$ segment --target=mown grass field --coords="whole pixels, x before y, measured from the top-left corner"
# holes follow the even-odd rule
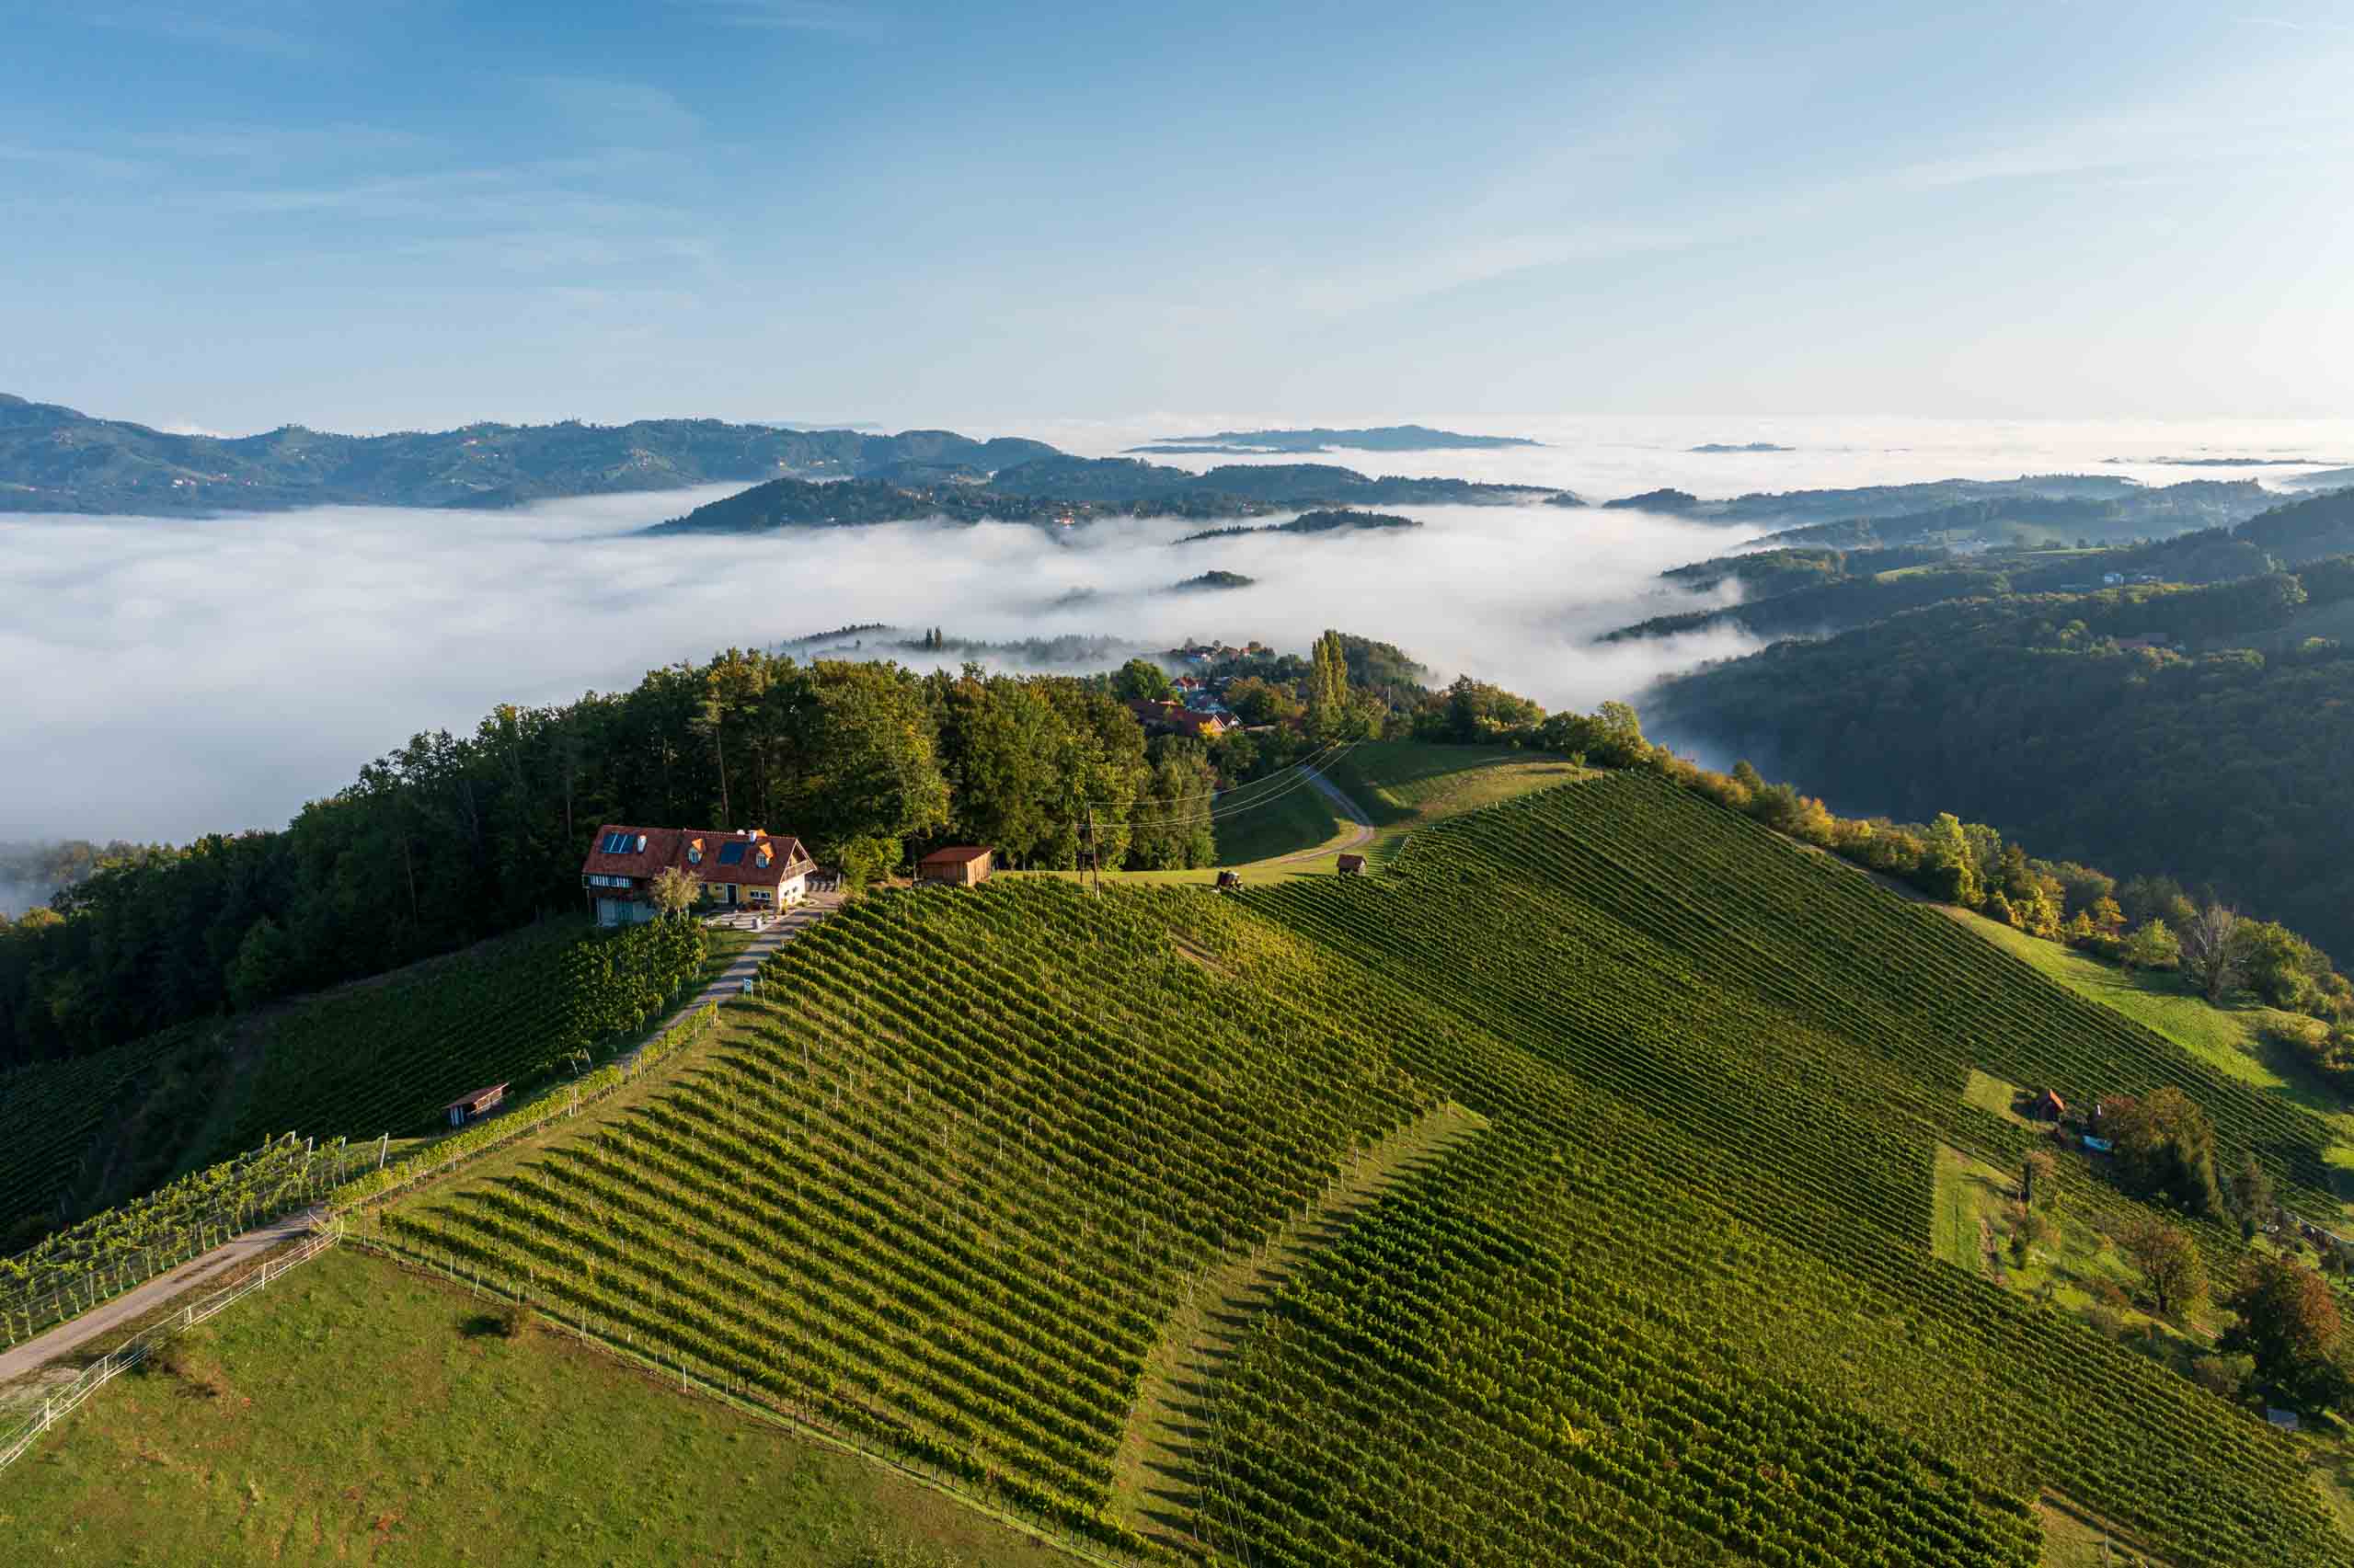
[[[1506,748],[1436,745],[1408,741],[1383,741],[1361,744],[1330,770],[1331,780],[1364,810],[1379,830],[1408,828],[1501,803],[1535,790],[1597,775],[1561,758]]]
[[[198,1331],[178,1369],[121,1378],[0,1479],[0,1527],[11,1562],[95,1562],[170,1564],[277,1561],[344,1561],[433,1563],[773,1562],[818,1565],[1043,1564],[1067,1560],[945,1497],[708,1400],[688,1395],[540,1328],[509,1340],[488,1331],[488,1302],[382,1261],[338,1249]]]

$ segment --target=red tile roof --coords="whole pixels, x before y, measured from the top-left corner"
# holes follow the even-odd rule
[[[582,865],[582,874],[649,878],[665,867],[677,867],[706,883],[770,886],[811,868],[811,858],[797,836],[752,830],[757,836],[749,838],[744,830],[644,828],[605,823],[597,829]],[[645,848],[609,853],[603,846],[614,834],[627,835],[634,845],[642,839]],[[730,844],[744,846],[733,861],[722,861],[722,852]],[[699,844],[699,859],[689,853]]]

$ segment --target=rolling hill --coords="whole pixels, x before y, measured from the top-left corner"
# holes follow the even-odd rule
[[[655,419],[607,427],[568,421],[540,427],[482,422],[453,430],[352,437],[292,426],[240,439],[167,432],[0,393],[0,510],[197,515],[330,504],[500,508],[542,498],[669,489],[718,482],[764,480],[787,472],[841,477],[955,469],[977,474],[1058,454],[1046,443],[1010,438],[979,441],[947,431],[910,431],[890,436],[850,430],[797,430],[704,419]]]
[[[2027,1133],[1983,1104],[1983,1082],[2054,1086],[2073,1101],[2176,1085],[2213,1117],[2224,1162],[2254,1153],[2299,1211],[2335,1217],[2332,1125],[2043,975],[1946,917],[1656,777],[1618,773],[1409,826],[1380,876],[1269,882],[1232,899],[1181,887],[1115,887],[1097,898],[1052,877],[869,898],[781,951],[718,1031],[626,1091],[347,1220],[360,1244],[531,1302],[539,1319],[773,1419],[849,1443],[1112,1561],[1206,1553],[1258,1562],[2031,1562],[2084,1538],[2180,1566],[2337,1562],[2354,1547],[2308,1472],[2315,1452],[2077,1313],[2006,1287],[1935,1244],[1955,1171],[2016,1169]],[[0,1476],[0,1512],[36,1535],[87,1515],[142,1436],[113,1419],[61,1436],[55,1464]],[[2071,1212],[2115,1218],[2136,1209],[2081,1155],[2058,1153]],[[191,1507],[207,1469],[173,1462],[144,1472],[151,1504]],[[2237,1233],[2197,1220],[2199,1247],[2229,1263]],[[325,1509],[337,1466],[289,1472]],[[713,1496],[696,1527],[725,1539],[735,1505]],[[337,1400],[324,1369],[281,1398]],[[387,1346],[355,1386],[399,1377]]]

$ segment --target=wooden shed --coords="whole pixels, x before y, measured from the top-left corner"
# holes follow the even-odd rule
[[[992,872],[993,853],[988,847],[968,846],[946,846],[924,856],[917,864],[917,880],[924,883],[970,887],[985,880]]]
[[[1362,854],[1342,853],[1338,857],[1337,871],[1339,876],[1359,876],[1365,875],[1366,860]]]
[[[451,1127],[461,1127],[489,1113],[503,1102],[508,1084],[501,1082],[472,1093],[450,1103],[445,1109]]]

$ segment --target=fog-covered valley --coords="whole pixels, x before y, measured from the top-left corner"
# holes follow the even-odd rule
[[[1327,625],[1396,643],[1444,681],[1466,672],[1562,707],[1633,694],[1656,677],[1756,646],[1738,630],[1596,647],[1593,637],[1627,622],[1726,602],[1739,586],[1680,594],[1659,578],[1663,569],[1736,548],[1759,529],[1596,507],[1397,507],[1423,527],[1308,537],[1260,534],[1174,544],[1200,521],[1128,520],[1076,529],[900,523],[756,536],[638,538],[636,531],[731,491],[725,487],[546,502],[501,511],[340,508],[174,520],[0,515],[0,587],[12,609],[0,631],[0,664],[19,677],[0,727],[10,784],[0,802],[0,838],[184,839],[200,831],[276,825],[418,729],[469,727],[497,702],[546,703],[634,681],[649,666],[872,622],[992,642],[1077,634],[1151,651],[1199,637],[1300,647]],[[1713,499],[1755,491],[2067,471],[2142,479],[2293,477],[2293,467],[2186,466],[2156,459],[2204,452],[2332,460],[2354,451],[2354,430],[2301,426],[2015,426],[1968,422],[1465,420],[1458,428],[1533,436],[1546,444],[1498,450],[1318,455],[1367,471],[1564,486],[1595,501],[1671,486]],[[1076,453],[1109,455],[1157,435],[1246,422],[1191,417],[1024,429]],[[1181,595],[1172,585],[1213,570],[1253,579],[1246,588]],[[1198,468],[1252,458],[1190,454],[1166,460]],[[1786,450],[1697,452],[1694,447],[1756,442]]]

